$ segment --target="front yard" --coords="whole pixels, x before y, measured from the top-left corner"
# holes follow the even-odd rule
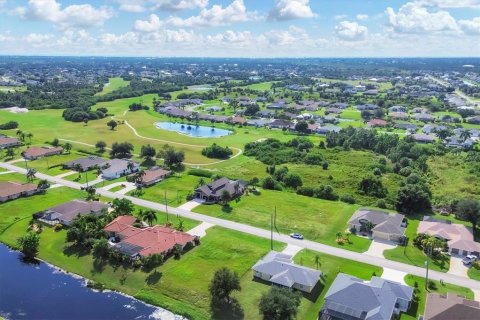
[[[363,252],[367,250],[370,244],[370,240],[352,235],[350,237],[351,244],[340,245],[336,243],[336,233],[343,233],[348,229],[347,222],[358,206],[346,204],[342,202],[330,201],[300,196],[293,193],[268,190],[259,190],[258,196],[252,193],[242,196],[240,200],[231,201],[230,207],[224,207],[220,205],[201,205],[192,211],[225,219],[248,224],[266,229],[270,229],[270,218],[276,207],[277,214],[276,225],[280,233],[288,234],[294,232],[302,233],[307,239],[359,252]]]

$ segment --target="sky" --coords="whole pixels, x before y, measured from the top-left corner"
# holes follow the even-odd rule
[[[150,56],[163,57],[400,57],[429,57],[480,56],[480,0],[254,0],[0,0],[0,55]]]

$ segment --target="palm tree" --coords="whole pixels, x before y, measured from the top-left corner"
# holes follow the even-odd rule
[[[134,179],[135,183],[140,185],[142,183],[143,179],[143,178],[146,174],[147,173],[143,170],[140,170],[135,174]]]
[[[181,219],[180,218],[177,226],[176,229],[179,231],[183,231],[184,229],[184,221]]]
[[[16,134],[19,138],[22,133],[23,133],[22,130],[18,129],[16,132]]]
[[[83,168],[82,167],[80,163],[76,163],[74,166],[74,170],[78,172],[79,176],[78,174],[78,179],[81,179],[81,172]]]
[[[155,211],[151,210],[144,210],[146,211],[141,211],[141,218],[144,222],[145,220],[151,227],[152,225],[154,224],[152,223],[157,221],[157,217]]]
[[[15,155],[15,151],[12,147],[8,147],[10,148],[7,148],[6,153],[6,157],[11,158],[13,158]]]
[[[90,186],[83,189],[87,192],[87,196],[86,199],[89,200],[95,200],[96,196],[96,188],[94,186]]]
[[[314,260],[317,270],[319,269],[319,266],[321,266],[320,257],[317,253],[317,256],[316,254]]]
[[[451,135],[449,131],[445,129],[441,129],[443,130],[439,130],[435,132],[435,133],[439,139],[444,140]]]
[[[466,129],[461,132],[460,137],[461,138],[464,143],[466,140],[471,138],[471,134],[470,130]]]
[[[230,194],[227,190],[223,190],[223,191],[221,195],[221,200],[224,205],[227,205],[230,199],[231,199],[231,195]]]
[[[33,134],[31,133],[29,133],[26,135],[29,140],[30,144],[31,144],[33,136]]]
[[[27,179],[27,181],[32,182],[35,178],[37,172],[36,169],[32,168],[29,168],[27,171],[26,175]]]
[[[127,169],[129,172],[133,172],[132,171],[134,167],[134,163],[131,161],[130,160],[127,164]]]
[[[337,232],[336,235],[336,240],[337,240],[341,239],[343,235],[342,232]]]

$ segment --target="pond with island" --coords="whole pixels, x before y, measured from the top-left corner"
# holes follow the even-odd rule
[[[204,138],[213,138],[225,136],[232,134],[233,132],[229,130],[218,128],[197,125],[195,124],[191,124],[172,122],[158,122],[155,124],[157,128],[170,131],[175,131],[175,132],[193,137]]]
[[[85,279],[63,272],[59,269],[43,262],[31,263],[25,263],[20,253],[0,244],[0,318],[11,319],[61,319],[78,320],[145,319],[180,320],[184,318],[161,308],[146,304],[131,297],[112,291],[99,291],[88,288]]]

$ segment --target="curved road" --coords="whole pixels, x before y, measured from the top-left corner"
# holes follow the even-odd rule
[[[274,240],[304,248],[356,261],[358,261],[423,277],[425,276],[425,269],[418,267],[365,254],[351,251],[318,243],[310,240],[297,240],[291,238],[287,235],[276,233],[272,234]],[[259,228],[239,223],[226,220],[167,206],[157,203],[100,189],[97,189],[97,193],[104,197],[113,198],[125,198],[140,206],[159,211],[164,211],[167,209],[169,214],[178,215],[190,219],[210,223],[225,228],[269,239],[271,235],[269,230]],[[442,280],[448,283],[470,288],[474,290],[480,290],[480,282],[475,280],[455,275],[429,270],[429,279],[438,280]],[[47,180],[56,184],[60,184],[75,189],[80,189],[83,185],[60,178],[47,175],[40,173],[36,173],[38,178]],[[0,167],[8,170],[25,174],[27,170],[8,163],[0,163]]]

